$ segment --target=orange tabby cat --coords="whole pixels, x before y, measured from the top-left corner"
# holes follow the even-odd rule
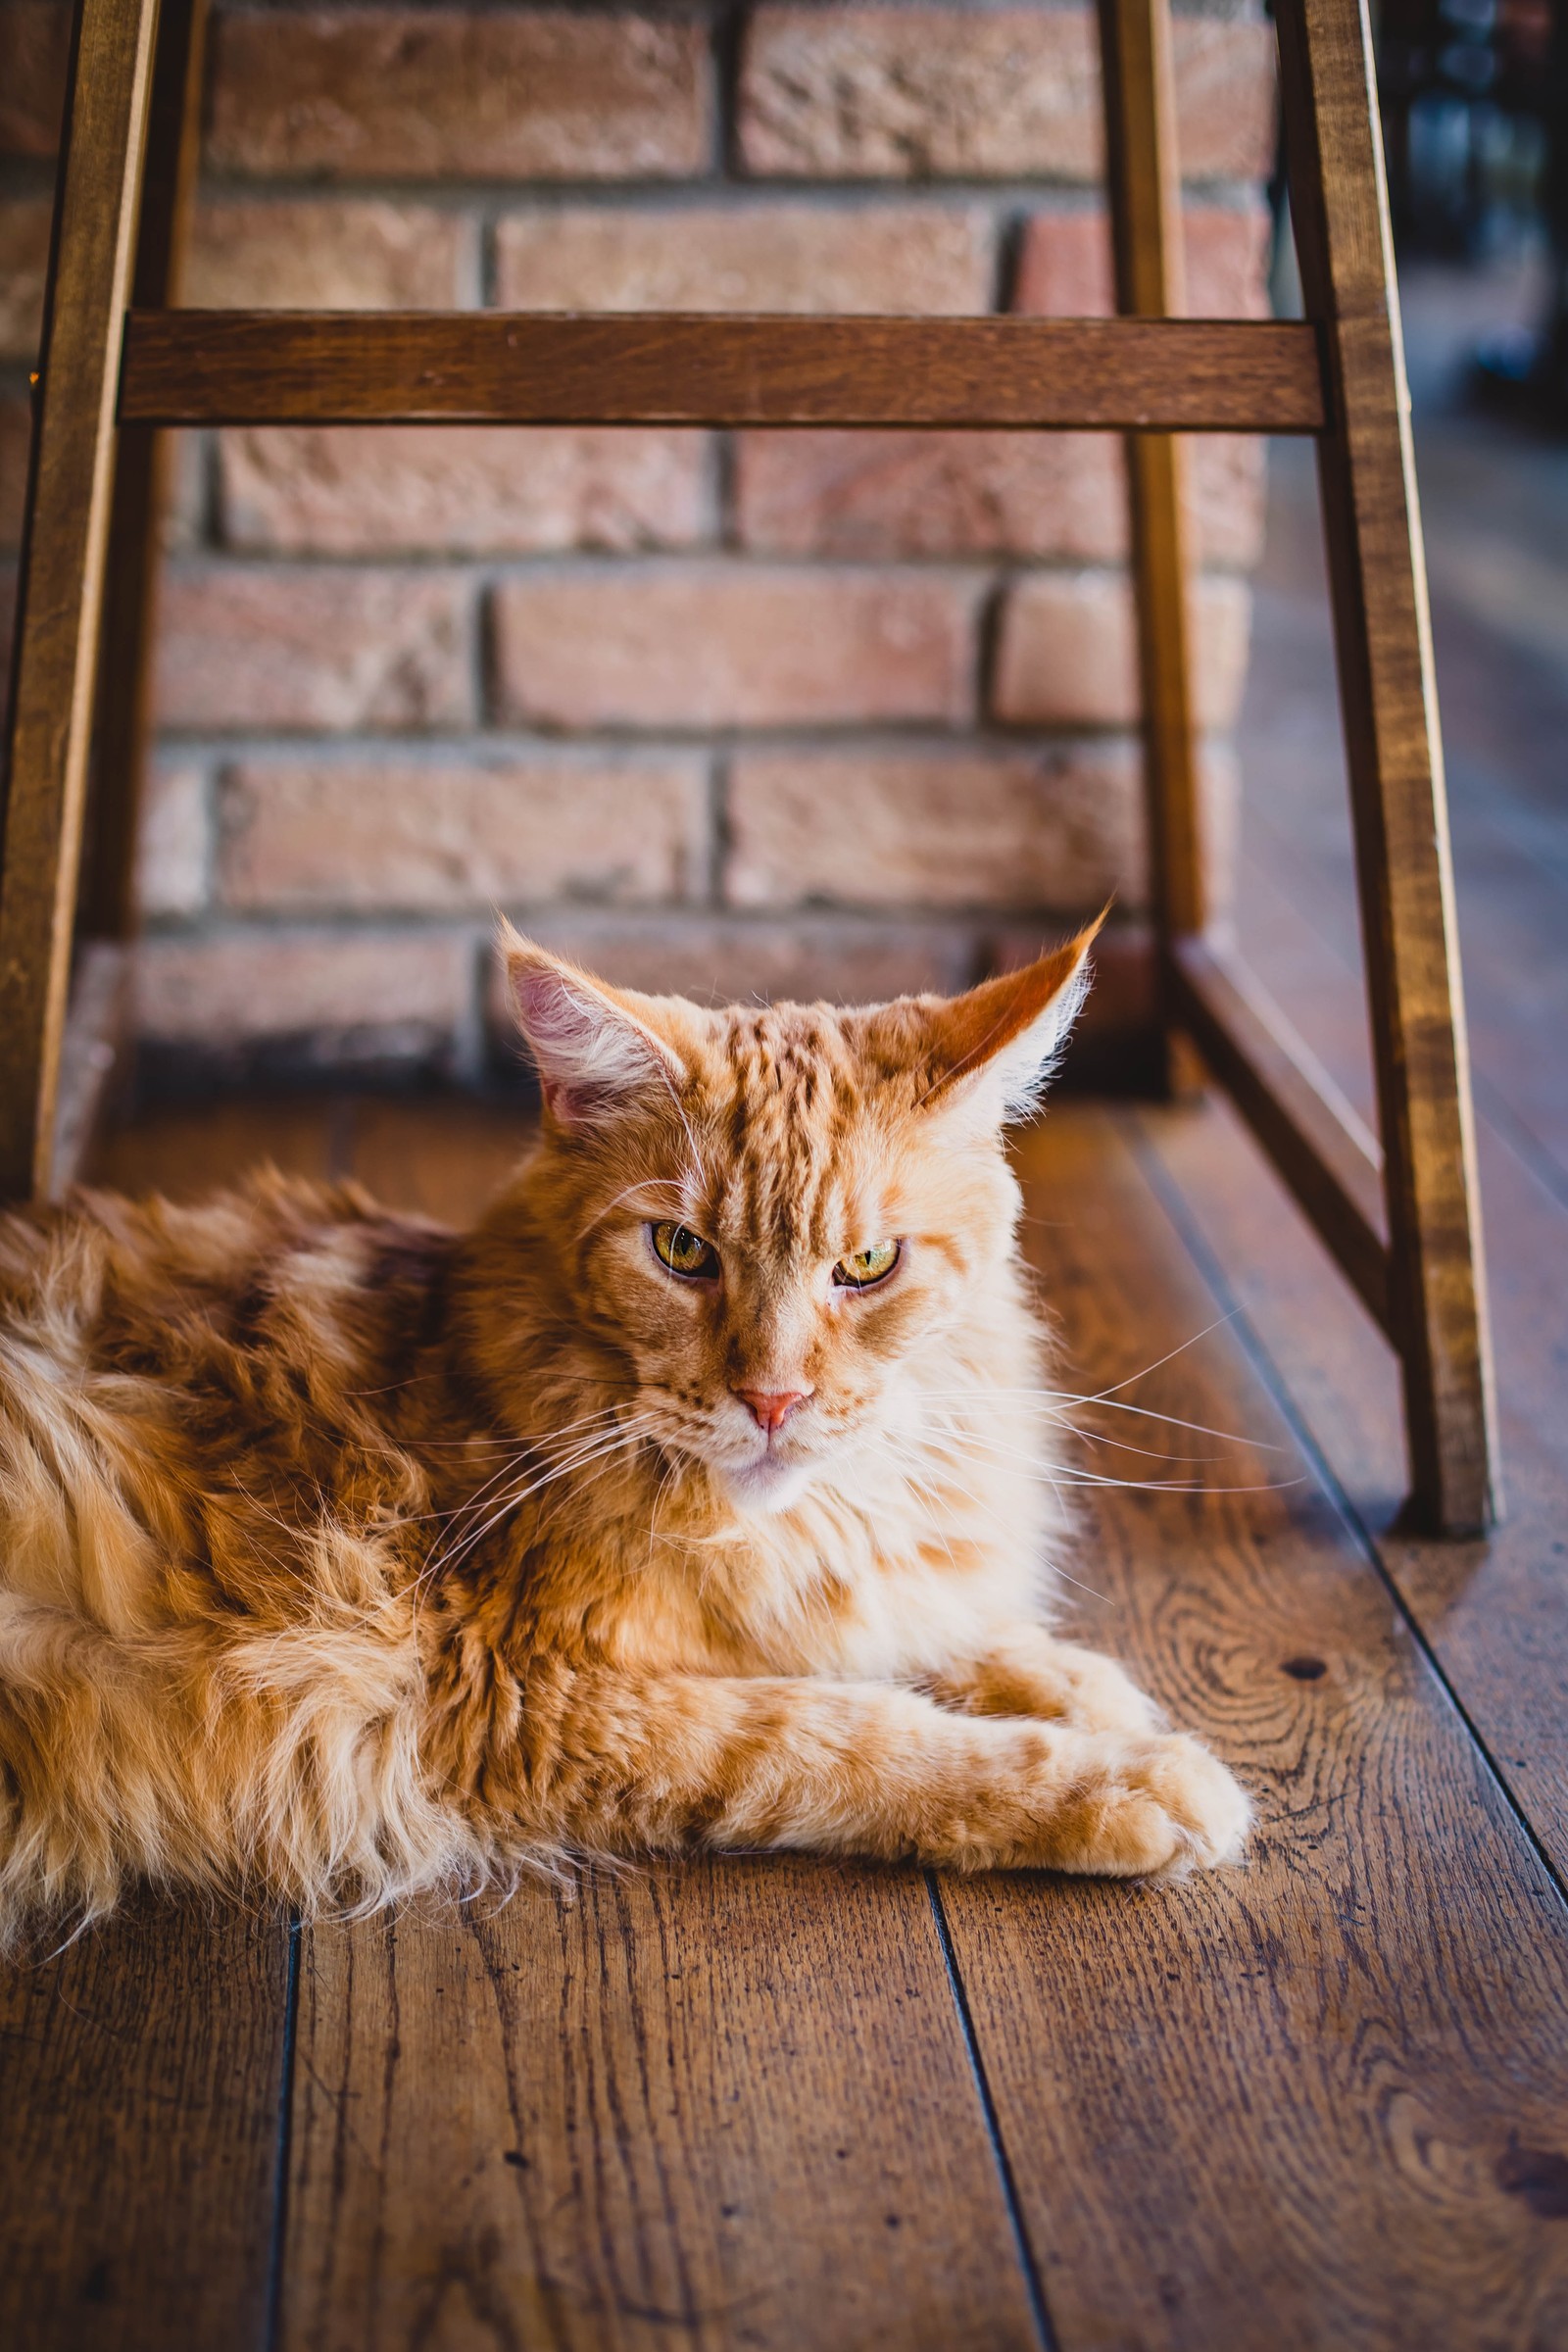
[[[1000,1142],[1005,1115],[1033,1101],[1086,986],[1089,932],[1056,955],[952,1001],[716,1011],[609,988],[509,933],[503,949],[545,1101],[540,1145],[470,1232],[385,1213],[361,1192],[263,1178],[198,1208],[90,1195],[0,1222],[0,1934],[35,1913],[101,1914],[129,1878],[262,1887],[303,1908],[379,1904],[430,1884],[470,1885],[563,1853],[787,1847],[956,1865],[1147,1875],[1235,1854],[1249,1808],[1232,1778],[1192,1740],[1163,1732],[1120,1668],[1049,1633],[1050,1558],[1065,1533],[1053,1491],[1041,1342],[1014,1248],[1019,1198]]]

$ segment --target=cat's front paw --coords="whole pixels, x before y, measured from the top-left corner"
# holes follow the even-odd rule
[[[1157,1708],[1113,1659],[1074,1645],[1057,1644],[1054,1655],[1060,1675],[1060,1715],[1065,1722],[1086,1731],[1152,1736],[1159,1719]]]
[[[1080,1874],[1125,1877],[1178,1876],[1194,1866],[1211,1867],[1239,1857],[1250,1818],[1250,1799],[1229,1771],[1199,1742],[1183,1734],[1137,1740],[1095,1739],[1073,1791],[1057,1804],[1053,1821],[1041,1824],[1050,1866]]]

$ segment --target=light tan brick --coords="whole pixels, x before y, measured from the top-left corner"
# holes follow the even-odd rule
[[[1109,316],[1115,310],[1108,224],[1102,210],[1037,212],[1026,223],[1020,249],[1013,306],[1021,314],[1068,317]],[[1184,213],[1183,227],[1188,282],[1188,315],[1214,318],[1266,318],[1269,314],[1266,280],[1271,221],[1259,202],[1241,208],[1190,205]]]
[[[246,727],[331,731],[365,727],[409,729],[468,724],[473,711],[470,590],[465,581],[443,574],[176,564],[169,567],[163,587],[157,671],[157,707],[165,726],[215,732]]]
[[[1091,12],[1077,8],[775,7],[758,9],[747,40],[741,83],[740,140],[747,168],[765,174],[858,178],[1000,175],[1095,179],[1102,172],[1102,142],[1098,47]],[[1261,20],[1177,18],[1174,29],[1181,165],[1189,177],[1253,176],[1270,169],[1273,116],[1273,41]]]
[[[787,1001],[875,1004],[904,993],[956,992],[977,976],[977,942],[972,925],[828,915],[793,916],[785,921],[735,915],[599,915],[566,910],[529,917],[528,935],[613,983],[650,993],[685,995],[705,1004]],[[487,1001],[492,1031],[505,1050],[515,1046],[515,1026],[504,979],[492,969]]]
[[[11,552],[19,549],[23,523],[31,427],[30,403],[23,396],[0,398],[0,550]]]
[[[0,154],[45,158],[54,155],[60,133],[71,28],[71,9],[59,0],[7,0],[0,12]]]
[[[154,918],[191,916],[206,906],[211,857],[211,814],[208,777],[201,766],[187,761],[155,759],[148,768],[141,810],[134,882],[136,904],[143,915]]]
[[[1124,574],[1104,572],[1040,573],[1014,583],[1005,596],[999,634],[992,703],[995,715],[1006,723],[1037,725],[1129,725],[1137,722],[1139,703],[1135,625],[1131,590]],[[1250,602],[1247,586],[1234,578],[1210,575],[1199,583],[1196,599],[1195,696],[1199,725],[1222,730],[1234,723],[1245,679]]]
[[[706,27],[693,21],[561,9],[345,8],[324,12],[227,12],[218,21],[211,152],[220,167],[250,172],[412,179],[607,178],[687,175],[704,168],[711,142],[712,90]]]
[[[221,517],[225,543],[243,548],[351,555],[428,551],[475,555],[595,547],[618,551],[690,545],[713,537],[715,522],[711,452],[702,433],[477,427],[268,428],[228,432],[220,437]]]
[[[902,205],[869,209],[770,202],[627,211],[568,207],[510,216],[497,229],[497,300],[506,308],[931,315],[987,311],[993,306],[993,229],[990,214],[977,206]]]
[[[743,433],[736,442],[735,496],[740,541],[760,553],[876,559],[1000,555],[1089,563],[1119,561],[1128,551],[1127,493],[1120,441],[1104,434],[897,433],[780,431]],[[1262,444],[1242,436],[1207,436],[1194,439],[1191,469],[1200,559],[1222,564],[1250,564],[1260,548],[1263,506]]]
[[[36,358],[40,334],[51,224],[51,201],[42,197],[22,197],[0,202],[0,360],[18,360],[29,363]]]
[[[1070,913],[1092,907],[1115,890],[1128,905],[1142,895],[1145,858],[1138,760],[1131,743],[1004,751],[922,749],[843,753],[760,751],[736,756],[728,788],[729,854],[724,895],[739,906],[783,906],[826,902],[855,906],[1038,907]]]
[[[197,210],[182,290],[191,307],[284,309],[445,309],[466,307],[478,299],[477,231],[466,219],[428,207],[378,201],[210,199]]]
[[[698,755],[658,759],[544,752],[469,760],[247,760],[227,772],[222,791],[219,873],[221,901],[236,908],[440,911],[559,899],[632,904],[680,898],[707,883],[709,819],[707,761]]]
[[[916,571],[824,572],[709,564],[555,573],[505,584],[496,594],[496,641],[501,699],[507,715],[552,726],[686,728],[906,720],[959,724],[971,714],[973,649],[979,582]]]
[[[470,934],[239,931],[206,938],[146,937],[135,953],[135,997],[138,1033],[152,1044],[222,1051],[268,1041],[299,1041],[305,1052],[327,1060],[389,1052],[401,1058],[424,1058],[447,1042],[470,1012],[477,974],[476,943]]]

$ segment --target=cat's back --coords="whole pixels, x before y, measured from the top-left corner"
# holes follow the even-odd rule
[[[254,1402],[269,1374],[321,1403],[362,1377],[429,1321],[455,1239],[442,1228],[390,1214],[357,1186],[314,1184],[264,1170],[242,1186],[190,1204],[80,1189],[57,1204],[0,1216],[0,1407],[36,1402],[38,1389],[68,1380],[113,1379],[126,1397],[137,1383],[211,1398],[223,1391]]]

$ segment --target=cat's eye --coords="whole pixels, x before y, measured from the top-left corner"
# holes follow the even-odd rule
[[[862,1250],[847,1255],[836,1263],[833,1269],[833,1282],[838,1287],[866,1289],[886,1279],[895,1269],[901,1257],[901,1244],[896,1241],[882,1241]]]
[[[717,1274],[719,1267],[718,1255],[711,1245],[688,1228],[674,1222],[667,1221],[655,1224],[649,1229],[657,1256],[672,1271],[686,1278],[710,1278]]]

